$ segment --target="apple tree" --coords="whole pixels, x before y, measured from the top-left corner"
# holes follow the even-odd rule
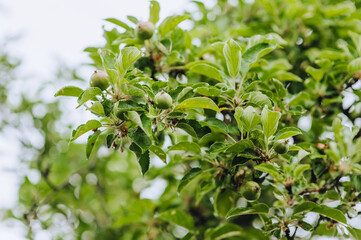
[[[23,219],[30,228],[40,223],[44,229],[53,229],[61,222],[70,229],[54,236],[84,239],[302,239],[324,236],[360,239],[359,220],[361,181],[360,79],[361,75],[361,4],[357,1],[314,0],[234,1],[218,0],[214,7],[208,8],[200,1],[192,1],[198,10],[165,17],[162,21],[159,17],[160,7],[158,1],[150,1],[149,18],[140,20],[132,16],[106,19],[115,28],[104,31],[105,45],[85,48],[95,72],[89,74],[89,85],[84,89],[74,85],[67,85],[56,92],[55,96],[70,96],[77,102],[77,107],[85,109],[93,114],[93,118],[72,130],[69,149],[57,149],[39,154],[38,164],[30,165],[41,172],[42,179],[35,184],[25,180],[20,191],[21,203],[26,209]],[[48,143],[57,144],[66,140],[59,136]],[[77,141],[78,137],[88,140],[84,146]]]

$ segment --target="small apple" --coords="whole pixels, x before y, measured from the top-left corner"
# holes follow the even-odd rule
[[[142,40],[146,40],[151,38],[154,32],[154,28],[155,28],[153,23],[148,21],[144,21],[146,22],[139,22],[135,29],[135,33],[138,39]]]
[[[104,71],[100,70],[95,70],[93,74],[92,74],[90,78],[90,82],[89,82],[91,87],[97,87],[103,90],[107,89],[109,85],[109,78],[108,74]]]
[[[172,99],[170,95],[164,91],[161,91],[155,95],[154,102],[157,108],[158,107],[160,109],[169,109],[172,105]]]
[[[243,197],[249,201],[255,201],[259,198],[261,193],[261,189],[258,183],[257,183],[253,181],[249,181],[242,185],[240,191]]]
[[[273,147],[276,153],[277,152],[279,154],[284,154],[288,152],[289,150],[288,140],[279,140],[275,142]]]

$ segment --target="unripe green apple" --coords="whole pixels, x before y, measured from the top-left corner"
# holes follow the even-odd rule
[[[261,189],[258,183],[257,183],[253,181],[249,181],[242,185],[240,191],[243,197],[249,201],[255,201],[259,198],[261,193]]]
[[[288,152],[289,151],[289,147],[288,142],[287,140],[279,140],[275,142],[273,147],[276,153],[277,152],[279,154],[284,154]]]
[[[89,82],[91,87],[97,87],[103,90],[107,89],[109,85],[109,77],[107,73],[101,70],[95,70],[93,74],[92,74],[90,78],[90,82]]]
[[[135,29],[135,33],[138,39],[142,40],[146,40],[151,38],[154,32],[154,24],[151,22],[147,21],[145,22],[139,22]]]
[[[157,108],[158,107],[160,109],[169,109],[172,105],[172,99],[170,95],[164,91],[161,91],[155,95],[154,102]]]

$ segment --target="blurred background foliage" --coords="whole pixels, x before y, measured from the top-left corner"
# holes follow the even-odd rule
[[[5,217],[16,219],[26,224],[28,231],[27,238],[34,239],[36,229],[48,229],[54,239],[191,239],[185,228],[154,217],[154,214],[178,207],[193,217],[195,226],[200,234],[196,239],[203,239],[205,231],[209,239],[219,239],[214,229],[226,223],[223,217],[215,216],[210,193],[205,190],[202,194],[206,195],[201,204],[196,200],[203,198],[196,196],[197,183],[189,186],[179,196],[177,192],[179,179],[193,166],[191,162],[170,161],[167,165],[154,164],[145,176],[141,176],[135,156],[129,152],[111,151],[99,145],[98,155],[86,160],[84,143],[68,143],[73,126],[61,122],[61,116],[67,113],[63,107],[66,100],[56,98],[51,102],[45,102],[40,98],[21,95],[19,103],[13,104],[8,98],[16,81],[16,69],[20,62],[7,54],[2,46],[0,54],[0,135],[6,127],[15,130],[22,146],[19,156],[27,167],[37,172],[41,177],[34,181],[25,176],[19,191],[18,208],[8,210]],[[349,76],[348,63],[361,56],[361,14],[359,1],[323,0],[276,1],[256,0],[252,2],[219,0],[216,6],[208,10],[201,1],[192,1],[199,7],[197,12],[189,13],[192,17],[189,23],[194,26],[187,34],[190,45],[185,62],[197,59],[213,60],[220,52],[211,44],[233,38],[246,45],[248,38],[258,34],[276,33],[288,42],[285,46],[272,52],[266,61],[260,61],[261,74],[257,74],[258,79],[268,81],[274,77],[285,83],[290,94],[286,98],[287,103],[299,115],[284,115],[281,126],[296,126],[302,117],[306,117],[312,122],[310,130],[303,135],[295,138],[295,142],[304,142],[303,147],[313,154],[303,160],[311,165],[315,172],[309,178],[317,177],[318,184],[322,185],[328,178],[337,179],[342,171],[355,175],[342,186],[348,191],[342,200],[334,190],[326,196],[313,197],[345,201],[343,212],[355,217],[359,214],[353,207],[358,201],[361,183],[360,172],[355,173],[350,170],[340,170],[338,162],[343,158],[342,154],[323,148],[333,143],[344,144],[357,148],[360,144],[360,133],[341,133],[337,139],[337,131],[342,132],[337,124],[331,129],[335,117],[340,116],[348,125],[360,127],[361,113],[359,76]],[[252,214],[233,219],[227,226],[239,235],[226,239],[268,239],[259,230],[249,227],[260,223]],[[318,223],[309,227],[306,222],[303,229],[316,229],[311,233],[301,232],[301,239],[319,235],[336,236],[344,235],[340,228],[334,227],[335,221],[320,217]],[[74,70],[63,67],[54,79],[46,83],[39,89],[31,89],[33,96],[39,96],[54,84],[58,86],[81,81]],[[103,32],[106,43],[102,48],[118,52],[121,44],[133,44],[127,35],[115,29]],[[96,52],[98,48],[87,48],[95,66],[101,66],[101,60]],[[273,196],[270,189],[264,191],[261,198],[267,203]],[[336,139],[332,142],[325,133],[336,132]],[[357,96],[349,105],[344,97],[348,95]],[[34,144],[33,135],[41,136]],[[219,62],[226,69],[226,62]],[[189,73],[188,78],[194,77],[199,78]],[[351,81],[344,76],[352,77]]]

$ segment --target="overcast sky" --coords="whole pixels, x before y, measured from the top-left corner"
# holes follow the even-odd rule
[[[105,23],[103,19],[113,17],[126,20],[126,15],[132,15],[142,20],[148,20],[149,0],[104,0],[100,1],[90,0],[64,0],[60,1],[38,0],[1,0],[0,5],[0,43],[7,37],[17,36],[21,38],[9,44],[8,52],[20,58],[22,63],[17,74],[25,80],[21,87],[25,89],[30,85],[53,77],[60,61],[64,62],[69,66],[77,66],[82,63],[88,62],[87,55],[81,51],[88,46],[99,46],[103,44],[102,33],[102,27]],[[12,207],[16,203],[18,187],[20,179],[16,172],[20,164],[16,158],[17,148],[15,143],[16,139],[5,133],[0,139],[0,182],[4,183],[0,192],[0,209]],[[186,9],[191,10],[195,7],[186,0],[159,0],[161,7],[161,18],[173,14],[178,14]],[[0,238],[8,240],[23,240],[25,232],[20,226],[2,222],[0,226]],[[40,232],[35,239],[44,240],[51,239],[48,232]],[[211,5],[214,1],[206,0],[207,4]],[[53,92],[48,97],[53,97]]]

